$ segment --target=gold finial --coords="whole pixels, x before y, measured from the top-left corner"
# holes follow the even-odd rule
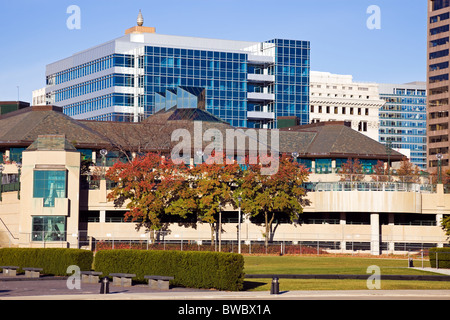
[[[144,20],[143,16],[141,12],[141,10],[139,10],[139,14],[137,20],[137,25],[139,26],[143,26],[144,22]]]

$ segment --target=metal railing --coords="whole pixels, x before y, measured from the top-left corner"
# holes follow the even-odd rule
[[[34,232],[30,234],[22,233],[18,235],[10,235],[5,231],[0,231],[0,247],[38,247],[81,248],[96,251],[100,250],[115,249],[164,250],[238,252],[238,238],[222,235],[221,242],[216,232],[213,239],[201,238],[199,233],[198,238],[192,235],[174,234],[169,231],[156,232],[152,235],[145,233],[132,237],[119,233],[107,233],[102,236],[90,236],[87,231],[81,231],[76,234],[69,234],[64,232],[46,231]],[[379,246],[380,254],[392,254],[419,253],[434,247],[450,247],[449,241],[443,241],[441,237],[416,236],[412,237],[394,236],[382,236],[379,241],[372,241],[370,234],[330,234],[326,233],[302,234],[283,234],[275,235],[266,248],[264,238],[256,233],[247,235],[241,239],[241,253],[246,254],[319,254],[333,253],[356,254],[370,254],[375,246]]]
[[[400,192],[409,192],[428,193],[432,193],[436,191],[436,185],[428,184],[407,183],[399,182],[385,182],[363,181],[341,181],[337,182],[312,182],[305,184],[305,188],[310,192],[340,191],[377,191]]]

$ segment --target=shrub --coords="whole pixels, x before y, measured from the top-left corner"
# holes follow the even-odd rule
[[[87,270],[91,270],[93,261],[93,253],[90,251],[78,249],[48,248],[4,248],[0,250],[0,266],[5,266],[12,265],[20,267],[19,272],[23,272],[22,268],[32,267],[39,268],[43,268],[42,274],[62,276],[67,276],[67,268],[71,265],[77,265],[82,271]]]
[[[436,259],[437,261],[438,259],[438,267],[441,268],[450,268],[450,248],[430,248],[429,251],[429,255],[430,263],[432,268],[436,268]],[[437,256],[437,260],[436,258],[436,254]]]
[[[96,271],[101,271],[105,275],[112,273],[129,273],[136,274],[136,280],[141,281],[145,281],[144,275],[174,276],[172,284],[192,288],[213,288],[221,290],[237,291],[242,290],[244,278],[244,260],[242,255],[230,253],[178,251],[155,251],[133,250],[105,250],[96,253],[94,263]]]

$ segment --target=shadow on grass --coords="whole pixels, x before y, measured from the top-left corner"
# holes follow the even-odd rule
[[[244,281],[244,286],[243,290],[246,291],[253,290],[263,286],[267,286],[268,284],[267,282],[249,281]]]

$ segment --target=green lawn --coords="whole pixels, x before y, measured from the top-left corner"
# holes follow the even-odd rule
[[[350,274],[371,275],[367,271],[368,267],[374,265],[380,267],[381,274],[390,275],[420,275],[433,274],[428,272],[407,268],[407,260],[403,259],[386,259],[370,258],[348,257],[320,256],[245,256],[245,274],[252,274]],[[280,290],[362,290],[367,289],[367,285],[366,281],[358,280],[304,280],[280,279]],[[400,289],[450,289],[450,282],[400,281],[391,281],[383,280],[381,283],[381,289],[391,290]],[[245,284],[245,290],[270,290],[270,285],[271,279],[246,279]],[[421,267],[422,263],[421,259],[415,259],[414,264],[417,267]],[[429,267],[429,262],[425,259],[423,267]]]

